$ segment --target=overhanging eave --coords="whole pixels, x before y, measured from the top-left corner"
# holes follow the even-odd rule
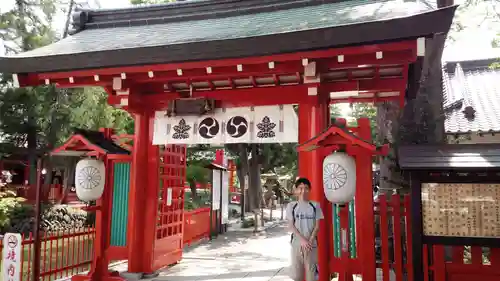
[[[457,6],[453,6],[411,16],[347,25],[298,31],[251,37],[224,40],[196,41],[157,46],[123,48],[75,53],[66,52],[62,53],[51,52],[50,48],[58,43],[57,49],[62,49],[63,41],[46,47],[44,55],[37,56],[33,55],[29,56],[6,57],[0,58],[0,73],[29,73],[60,72],[76,70],[106,68],[139,65],[150,65],[164,63],[172,63],[272,55],[338,47],[369,44],[431,36],[437,33],[446,33],[449,29]],[[82,31],[78,36],[82,37],[86,31]],[[107,40],[110,38],[102,38],[98,40]],[[78,44],[78,42],[66,42]]]

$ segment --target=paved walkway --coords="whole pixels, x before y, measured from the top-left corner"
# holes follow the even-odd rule
[[[204,281],[221,280],[234,281],[238,280],[247,281],[283,281],[288,280],[289,250],[289,235],[286,230],[283,222],[270,228],[263,232],[256,234],[246,231],[240,231],[236,230],[229,232],[210,242],[196,246],[186,250],[183,255],[183,260],[178,264],[161,272],[154,280],[159,281]]]

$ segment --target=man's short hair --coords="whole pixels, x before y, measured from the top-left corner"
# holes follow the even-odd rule
[[[304,178],[300,178],[296,180],[295,185],[296,189],[299,185],[303,184],[306,185],[309,189],[311,188],[311,184],[309,180],[308,179],[303,177]]]

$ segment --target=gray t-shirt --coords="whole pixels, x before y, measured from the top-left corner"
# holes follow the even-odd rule
[[[288,204],[286,212],[286,218],[289,222],[293,222],[293,218],[295,215],[295,226],[299,232],[305,237],[310,237],[311,234],[315,226],[318,221],[324,218],[321,208],[319,203],[314,201],[293,201]],[[315,246],[316,242],[313,243]]]

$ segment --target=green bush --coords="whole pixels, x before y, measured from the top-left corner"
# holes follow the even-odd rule
[[[196,200],[192,198],[192,196],[191,191],[186,191],[184,195],[185,207],[186,210],[193,210],[199,208],[206,207],[210,206],[210,192],[205,190],[198,190],[197,193],[197,198]]]
[[[0,192],[0,232],[4,233],[11,225],[19,221],[28,217],[33,217],[34,211],[32,206],[23,204],[25,199],[20,197],[16,197],[16,193],[12,191],[7,191],[3,192]]]

